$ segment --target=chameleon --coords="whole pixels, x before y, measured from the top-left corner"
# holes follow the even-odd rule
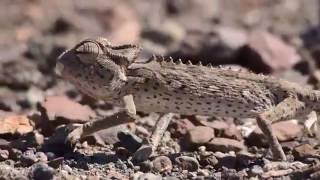
[[[246,71],[242,71],[208,65],[193,64],[189,61],[184,63],[180,59],[175,61],[171,58],[166,58],[154,55],[145,61],[138,61],[142,48],[136,45],[128,44],[117,46],[112,45],[106,38],[95,38],[85,39],[60,55],[57,60],[56,72],[65,79],[73,84],[82,92],[90,96],[123,108],[121,118],[100,120],[87,123],[77,129],[68,136],[69,140],[74,140],[107,127],[111,124],[122,123],[121,119],[125,117],[134,121],[137,111],[147,113],[156,112],[164,114],[169,113],[175,113],[185,115],[198,115],[245,118],[255,118],[258,126],[267,138],[274,160],[286,160],[286,156],[281,146],[271,128],[272,123],[295,118],[305,120],[306,116],[313,111],[320,112],[320,91],[305,87],[298,84],[274,77]],[[317,120],[312,125],[317,135],[319,124]]]

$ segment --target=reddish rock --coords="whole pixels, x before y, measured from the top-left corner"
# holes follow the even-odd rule
[[[214,138],[209,142],[205,144],[206,147],[208,151],[216,151],[225,152],[234,151],[239,152],[237,151],[245,150],[246,149],[245,145],[241,142],[236,140],[225,138]]]
[[[301,126],[290,121],[283,121],[281,122],[280,122],[272,124],[272,129],[279,141],[283,141],[282,142],[291,140],[301,136],[302,134],[302,128]],[[247,141],[248,145],[252,146],[256,146],[261,147],[261,146],[266,147],[268,146],[268,142],[266,138],[260,129],[258,127],[248,136]]]
[[[188,131],[186,141],[187,139],[187,145],[188,143],[191,147],[198,146],[202,145],[208,142],[213,138],[214,138],[214,131],[212,128],[204,126],[196,126]]]
[[[190,120],[186,119],[180,119],[182,120],[175,121],[170,125],[168,129],[174,138],[175,137],[180,137],[181,135],[185,135],[187,132],[189,130],[195,127],[195,126]]]
[[[278,37],[272,34],[265,31],[257,31],[252,32],[249,36],[249,40],[247,45],[240,49],[240,56],[239,60],[240,60],[242,64],[258,72],[269,72],[276,71],[285,70],[289,69],[299,62],[301,58],[295,49],[291,46],[287,44],[282,40]]]
[[[302,133],[302,128],[301,126],[290,121],[282,121],[284,122],[279,122],[272,125],[272,128],[279,141],[286,141],[291,140],[293,139],[301,136],[303,132]]]
[[[318,156],[317,150],[314,149],[311,145],[307,144],[303,144],[303,145],[296,146],[293,150],[292,153],[296,160],[300,160],[307,157],[311,157],[314,156],[314,157]]]
[[[23,115],[9,115],[6,117],[2,117],[0,120],[0,134],[21,134],[19,135],[25,134],[32,131],[33,129],[32,121],[27,117]]]
[[[156,172],[160,172],[171,171],[173,166],[172,167],[172,163],[171,161],[168,157],[164,156],[158,156],[160,157],[156,157],[152,162],[153,166],[153,168]]]
[[[52,97],[47,97],[45,102],[41,105],[45,108],[49,120],[56,120],[56,118],[61,117],[70,121],[71,122],[85,122],[97,116],[96,115],[95,113],[89,106],[85,105],[81,105],[81,104],[70,99],[65,96],[50,96]]]

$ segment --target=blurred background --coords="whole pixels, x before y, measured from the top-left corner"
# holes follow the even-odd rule
[[[48,152],[43,144],[43,140],[49,140],[60,125],[77,122],[86,122],[98,116],[110,115],[111,106],[91,99],[78,93],[74,87],[54,75],[54,69],[56,58],[64,51],[85,38],[101,36],[110,40],[112,44],[117,45],[127,43],[140,45],[143,49],[140,59],[147,59],[153,54],[171,56],[175,59],[180,58],[184,61],[190,60],[195,63],[200,61],[204,64],[223,65],[246,69],[258,73],[270,74],[293,81],[312,88],[320,89],[320,31],[319,27],[320,9],[320,0],[174,0],[38,0],[0,0],[0,143],[0,147],[6,147],[9,142],[16,142],[16,148],[24,152],[27,147],[42,147],[32,151]],[[184,137],[188,132],[188,125],[192,124],[192,119],[184,119],[179,122],[174,122],[170,131],[173,138]],[[131,123],[131,129],[135,129],[141,133],[143,128],[150,130],[155,124],[146,120],[136,126]],[[50,146],[50,152],[64,154],[60,146]],[[109,135],[102,135],[104,141],[108,144],[115,143]],[[229,137],[242,141],[242,137],[233,124],[233,132],[238,132],[236,136]],[[9,158],[3,152],[0,148],[0,160]],[[37,144],[20,144],[25,139],[30,142]],[[144,130],[144,136],[149,136],[148,131]],[[98,139],[88,144],[97,144]],[[24,167],[28,167],[33,163],[27,163]],[[222,127],[231,127],[229,123]],[[221,122],[234,122],[224,120]],[[169,138],[172,143],[176,141]]]

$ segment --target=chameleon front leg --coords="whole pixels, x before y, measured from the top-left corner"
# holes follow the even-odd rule
[[[285,161],[286,157],[280,144],[277,138],[273,132],[271,128],[271,123],[274,122],[282,120],[286,120],[294,118],[296,114],[304,110],[304,108],[305,104],[294,97],[288,97],[277,105],[277,106],[269,110],[258,115],[257,119],[257,123],[262,132],[265,134],[269,142],[271,150],[273,154],[274,159],[277,159]]]
[[[71,144],[72,145],[73,145],[82,138],[100,130],[106,129],[115,126],[126,123],[133,122],[136,120],[136,110],[135,105],[133,100],[133,96],[130,94],[123,97],[122,100],[124,104],[125,109],[124,110],[109,117],[105,117],[105,118],[90,122],[88,122],[79,127],[78,127],[68,134],[66,141],[66,142]]]
[[[161,140],[171,121],[173,117],[173,113],[169,113],[167,114],[163,114],[157,121],[149,142],[145,142],[134,154],[133,157],[133,161],[137,162],[141,162],[147,160],[157,148]]]

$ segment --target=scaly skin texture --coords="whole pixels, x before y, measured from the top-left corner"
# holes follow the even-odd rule
[[[106,39],[98,38],[85,40],[63,54],[58,58],[57,69],[60,75],[72,83],[81,91],[97,99],[101,99],[113,104],[124,107],[128,114],[134,115],[135,111],[169,113],[176,113],[188,115],[226,116],[233,117],[250,117],[257,118],[257,123],[268,138],[275,158],[284,160],[286,158],[276,138],[271,130],[270,122],[304,117],[314,110],[319,111],[320,92],[302,87],[296,84],[269,76],[259,75],[252,73],[223,68],[215,68],[210,66],[194,65],[190,63],[185,64],[180,61],[174,62],[170,59],[155,56],[144,62],[135,62],[140,51],[139,47],[134,45],[112,46]]]

